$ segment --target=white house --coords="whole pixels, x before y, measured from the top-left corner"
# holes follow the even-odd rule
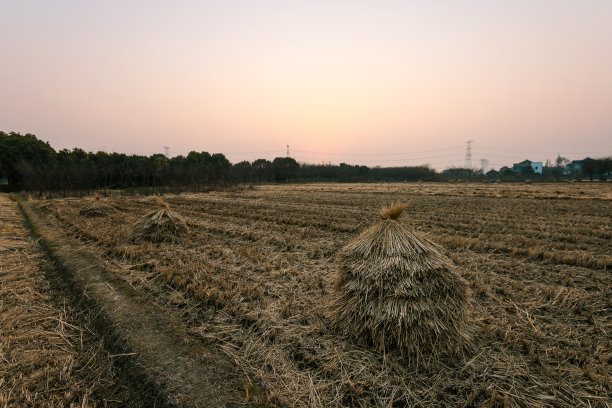
[[[535,174],[542,174],[542,162],[531,162],[531,166],[534,171]]]
[[[542,174],[542,162],[533,162],[529,160],[525,160],[522,162],[513,164],[513,170],[517,172],[519,172],[524,168],[530,166],[533,170],[535,175],[536,174]]]

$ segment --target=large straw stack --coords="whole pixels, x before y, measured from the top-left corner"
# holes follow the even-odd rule
[[[434,244],[422,237],[417,236],[397,221],[407,205],[398,203],[383,209],[380,214],[381,221],[367,230],[340,251],[336,303],[333,313],[336,326],[346,333],[383,350],[399,349],[405,355],[418,363],[436,362],[440,356],[455,354],[462,349],[469,339],[467,324],[468,293],[467,282],[459,276],[450,260],[440,253]]]
[[[130,237],[133,242],[147,241],[159,243],[160,242],[173,242],[178,241],[181,235],[188,232],[188,228],[182,217],[170,209],[167,203],[160,201],[159,203],[165,207],[160,210],[150,212],[135,223]]]

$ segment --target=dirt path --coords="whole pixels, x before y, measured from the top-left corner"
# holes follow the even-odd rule
[[[92,306],[103,309],[101,316],[104,324],[97,325],[115,340],[111,346],[123,358],[122,365],[130,367],[135,379],[143,384],[144,388],[157,395],[167,405],[186,407],[217,407],[246,405],[244,394],[244,385],[233,364],[214,347],[187,333],[186,328],[174,311],[164,309],[154,304],[118,278],[110,271],[100,266],[94,256],[83,251],[81,246],[50,225],[47,220],[28,204],[24,203],[24,210],[34,230],[41,237],[40,241],[50,255],[64,269],[66,278],[72,281],[73,291],[82,294]]]
[[[102,349],[102,340],[88,329],[90,314],[75,310],[49,279],[53,266],[29,233],[17,204],[2,193],[0,197],[0,407],[98,407],[143,406],[144,401],[127,387],[119,384],[112,357]]]

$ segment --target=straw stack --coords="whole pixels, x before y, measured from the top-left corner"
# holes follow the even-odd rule
[[[411,232],[397,221],[407,205],[396,203],[380,211],[381,221],[367,230],[341,250],[338,257],[339,263],[335,306],[332,313],[336,326],[345,333],[384,351],[398,349],[416,363],[437,361],[441,356],[453,355],[460,351],[470,338],[467,321],[468,297],[467,282],[456,272],[453,263],[441,253],[432,242]]]
[[[94,200],[80,210],[79,214],[86,217],[105,217],[114,212],[114,208],[102,201],[100,196],[96,196]]]
[[[170,209],[167,203],[159,202],[165,206],[160,210],[150,212],[135,223],[130,237],[132,241],[136,242],[147,241],[159,243],[162,242],[175,242],[179,240],[181,235],[188,232],[188,228],[183,218],[179,215]]]

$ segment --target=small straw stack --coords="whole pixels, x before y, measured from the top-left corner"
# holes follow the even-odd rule
[[[92,201],[87,205],[80,210],[79,214],[86,217],[105,217],[109,215],[114,212],[114,208],[102,201],[100,196],[96,194],[95,200]]]
[[[158,199],[158,204],[165,206],[160,210],[150,212],[135,223],[130,238],[133,242],[149,241],[158,243],[163,242],[175,242],[179,240],[181,235],[188,232],[189,230],[183,218],[179,215],[170,209],[168,204]]]
[[[341,250],[338,257],[339,263],[335,303],[332,313],[336,327],[346,334],[384,351],[398,349],[411,360],[415,360],[417,364],[437,362],[440,357],[458,354],[470,340],[467,321],[468,297],[467,282],[456,272],[452,263],[427,239],[419,237],[397,222],[407,205],[397,203],[381,210],[380,215],[381,221],[364,232]]]

